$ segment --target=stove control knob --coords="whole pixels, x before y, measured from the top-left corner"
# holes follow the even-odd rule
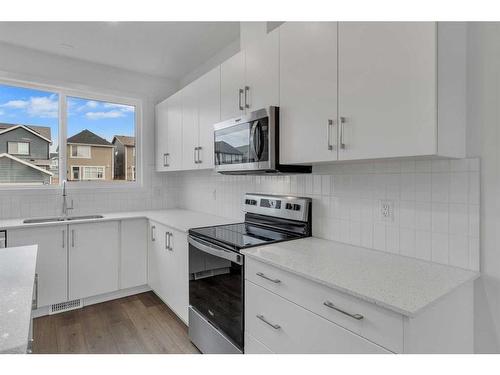
[[[294,204],[293,206],[293,210],[296,211],[300,211],[301,207],[299,204]]]
[[[252,199],[246,199],[245,202],[246,205],[256,205],[257,203],[257,201]]]
[[[293,208],[292,204],[290,203],[286,203],[285,208],[285,209],[290,210],[294,209]]]

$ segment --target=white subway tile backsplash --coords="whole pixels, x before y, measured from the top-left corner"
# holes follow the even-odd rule
[[[313,198],[313,232],[315,236],[456,266],[479,270],[479,159],[463,159],[459,160],[423,160],[383,161],[315,166],[312,175],[276,176],[222,176],[209,171],[184,172],[168,178],[169,184],[161,193],[162,199],[179,207],[212,213],[233,218],[242,218],[242,195],[247,192],[301,195]],[[394,220],[383,220],[380,213],[380,200],[390,200],[393,204]],[[5,210],[3,201],[0,210]]]

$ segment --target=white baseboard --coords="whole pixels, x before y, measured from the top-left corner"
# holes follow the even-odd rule
[[[121,298],[140,293],[146,292],[151,290],[148,284],[135,287],[116,291],[113,292],[91,297],[83,298],[83,307],[103,302]],[[49,313],[49,306],[43,306],[32,312],[32,317],[36,318],[50,314]]]

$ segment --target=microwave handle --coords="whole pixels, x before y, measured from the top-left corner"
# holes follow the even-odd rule
[[[262,154],[264,150],[264,144],[262,134],[262,127],[259,121],[255,121],[253,125],[252,126],[251,134],[253,147],[253,150],[256,156],[257,161],[260,161]]]

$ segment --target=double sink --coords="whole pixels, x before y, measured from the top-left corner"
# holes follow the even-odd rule
[[[104,217],[101,215],[85,215],[81,216],[77,216],[59,217],[41,218],[37,218],[25,219],[22,223],[29,224],[39,223],[58,222],[81,220],[101,219]]]

